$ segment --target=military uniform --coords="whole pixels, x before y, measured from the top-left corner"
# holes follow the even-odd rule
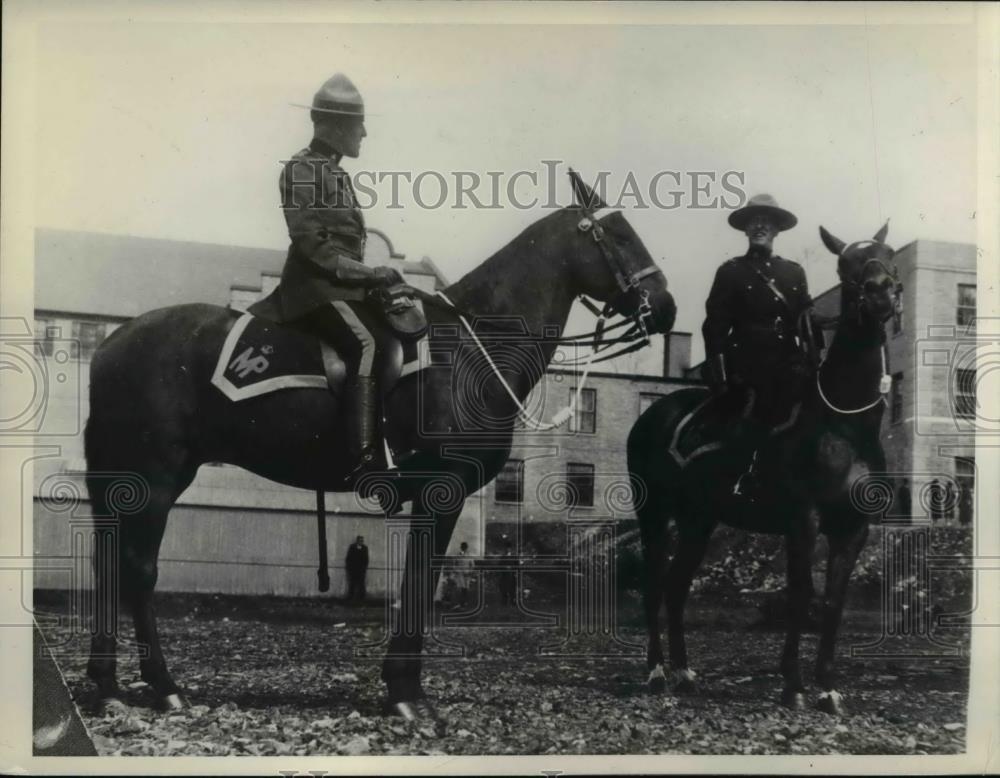
[[[736,482],[733,493],[753,500],[757,489],[757,454],[770,428],[788,419],[793,403],[801,396],[809,370],[806,345],[801,342],[800,321],[813,305],[802,266],[771,253],[774,236],[797,225],[797,217],[779,206],[772,196],[763,194],[752,197],[746,205],[730,214],[728,225],[748,235],[748,254],[725,261],[717,271],[706,305],[706,318],[702,326],[706,352],[706,376],[716,389],[727,388],[720,396],[725,400],[738,400],[736,406],[743,408],[748,393],[753,400],[748,417],[738,416],[726,424],[728,444],[739,447],[749,444],[749,469]],[[735,410],[724,401],[721,406],[727,418]]]
[[[267,298],[249,307],[250,313],[279,322],[300,322],[335,347],[352,373],[364,380],[374,380],[385,340],[391,336],[378,312],[365,302],[368,290],[374,286],[373,270],[363,266],[366,234],[363,216],[357,206],[349,176],[339,165],[340,156],[321,140],[315,138],[309,147],[296,154],[283,168],[279,182],[283,208],[291,242],[279,284]]]
[[[747,384],[755,389],[757,410],[762,421],[777,422],[776,416],[785,411],[792,392],[807,367],[798,331],[800,316],[813,306],[804,271],[798,263],[776,256],[760,257],[749,254],[728,260],[718,268],[706,305],[706,318],[702,327],[708,364],[715,362],[720,354],[724,359],[726,378],[731,382]]]
[[[248,309],[251,313],[278,322],[296,322],[334,346],[347,364],[351,377],[347,390],[347,415],[352,422],[350,447],[360,464],[346,479],[358,478],[366,469],[377,467],[377,393],[376,380],[382,355],[393,337],[378,309],[365,301],[369,290],[402,281],[402,277],[390,267],[372,268],[364,264],[366,229],[348,174],[338,165],[342,155],[320,136],[320,121],[329,131],[330,114],[351,117],[342,121],[363,121],[365,107],[356,88],[344,74],[336,74],[318,90],[310,107],[318,136],[284,165],[279,181],[281,203],[291,241],[279,284],[271,294]],[[364,134],[363,124],[337,126],[340,130],[351,126],[354,137],[338,136],[355,157]]]
[[[361,285],[348,285],[353,279],[344,271],[342,258],[363,263],[366,231],[363,215],[357,205],[349,175],[339,166],[340,156],[321,140],[315,138],[310,146],[298,152],[285,164],[279,179],[281,202],[291,242],[279,285],[270,296],[250,307],[250,312],[278,322],[293,321],[334,300],[364,301],[366,291]]]

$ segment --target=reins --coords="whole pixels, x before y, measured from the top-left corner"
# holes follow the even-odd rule
[[[881,402],[887,404],[886,397],[892,388],[892,378],[886,373],[886,350],[884,345],[880,347],[881,365],[881,373],[879,387],[880,395],[872,402],[862,407],[854,409],[845,409],[835,406],[827,397],[823,390],[821,383],[821,371],[826,362],[822,362],[816,372],[816,384],[819,395],[827,407],[837,413],[847,415],[865,412],[875,407]]]
[[[469,320],[474,317],[456,306],[442,290],[433,295],[413,288],[414,296],[457,317],[516,406],[519,418],[526,427],[534,431],[552,430],[565,424],[574,414],[593,365],[636,351],[646,346],[650,341],[646,320],[651,314],[648,291],[641,289],[639,283],[643,278],[663,272],[654,265],[629,274],[619,254],[607,245],[604,239],[604,231],[599,222],[611,209],[604,208],[596,212],[586,211],[577,226],[580,231],[591,235],[618,283],[621,297],[637,291],[639,295],[639,305],[629,317],[608,327],[604,323],[615,308],[614,302],[607,302],[601,310],[581,294],[580,301],[597,319],[593,332],[570,336],[542,337],[542,343],[587,346],[593,350],[584,358],[561,363],[559,367],[572,368],[584,367],[571,402],[556,413],[549,422],[540,421],[527,410],[502,374],[472,326]],[[629,327],[624,333],[610,339],[605,339],[606,333],[623,327]],[[625,344],[622,348],[609,354],[596,355],[616,344]]]
[[[571,402],[554,414],[549,422],[540,421],[527,410],[502,374],[468,320],[442,291],[436,293],[446,303],[457,316],[518,410],[518,416],[525,426],[534,431],[548,431],[562,426],[574,415],[592,366],[597,363],[637,350],[648,344],[649,335],[641,321],[633,326],[637,333],[642,333],[631,337],[632,342],[624,348],[610,355],[595,359],[600,350],[600,336],[606,316],[607,306],[599,314],[595,327],[593,349],[586,359],[565,363],[560,367],[577,367],[582,364],[584,368]],[[608,343],[622,342],[627,336],[621,336]],[[553,339],[549,342],[560,342],[562,339]],[[619,324],[629,324],[627,320]]]

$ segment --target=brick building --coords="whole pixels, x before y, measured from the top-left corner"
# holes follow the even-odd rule
[[[67,588],[85,559],[61,565],[90,527],[84,483],[83,424],[86,418],[90,358],[101,341],[124,321],[154,308],[189,302],[205,302],[242,309],[274,288],[285,258],[282,251],[45,229],[37,230],[35,251],[35,337],[47,365],[67,379],[47,382],[39,457],[34,462],[34,539],[36,555],[54,562],[39,565],[35,585],[45,588]],[[483,551],[489,521],[561,522],[567,519],[616,519],[632,516],[626,499],[625,440],[634,420],[649,401],[695,381],[682,377],[690,362],[690,334],[673,332],[669,339],[659,338],[646,354],[615,361],[610,369],[592,373],[570,426],[554,433],[518,433],[508,466],[499,480],[468,500],[455,533],[454,546],[465,539],[474,555]],[[205,464],[173,509],[161,552],[159,588],[169,590],[301,595],[316,593],[316,557],[315,494],[270,482],[234,466]],[[333,593],[343,592],[343,553],[357,534],[365,535],[372,553],[367,588],[373,593],[384,592],[389,582],[384,519],[350,495],[327,495],[328,533]],[[367,262],[395,266],[411,284],[431,292],[446,282],[431,260],[408,261],[381,232],[371,229],[366,249]],[[575,374],[555,367],[542,378],[526,404],[546,420],[568,402]],[[82,498],[78,507],[60,503],[51,496],[68,489]]]

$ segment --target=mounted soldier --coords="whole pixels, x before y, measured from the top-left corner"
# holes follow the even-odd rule
[[[346,362],[350,378],[347,384],[347,415],[351,422],[350,448],[358,464],[347,480],[351,481],[381,465],[377,442],[378,389],[376,379],[383,355],[394,337],[377,306],[367,301],[373,291],[403,283],[402,277],[393,267],[370,267],[364,264],[366,229],[348,173],[339,166],[342,157],[358,158],[365,133],[363,100],[356,86],[340,72],[326,81],[315,95],[310,108],[314,130],[312,142],[285,164],[279,179],[281,202],[291,242],[278,287],[266,298],[249,307],[251,313],[273,321],[298,324],[331,345]]]
[[[706,318],[703,325],[708,380],[714,391],[738,402],[743,413],[741,421],[729,429],[732,442],[752,448],[749,470],[736,483],[734,494],[754,497],[757,449],[773,427],[787,420],[811,370],[812,338],[823,338],[808,314],[812,306],[805,273],[798,263],[778,257],[772,249],[776,235],[797,225],[797,217],[777,204],[772,196],[763,194],[752,197],[745,206],[729,214],[729,225],[745,233],[749,243],[746,255],[727,260],[718,268],[706,305]]]

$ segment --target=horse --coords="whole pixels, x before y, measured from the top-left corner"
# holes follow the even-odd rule
[[[607,310],[632,318],[650,334],[670,331],[677,311],[665,277],[622,212],[612,210],[571,170],[574,204],[548,213],[444,292],[448,304],[424,306],[430,329],[431,365],[400,378],[383,399],[386,438],[410,443],[413,454],[370,490],[385,505],[412,501],[399,605],[393,610],[381,677],[386,685],[385,712],[411,718],[438,718],[420,685],[422,643],[432,605],[434,567],[439,568],[466,497],[490,482],[506,462],[523,402],[551,360],[575,299],[604,301]],[[114,603],[116,581],[121,601],[132,614],[137,642],[148,650],[140,654],[140,674],[164,709],[183,708],[181,690],[169,673],[159,639],[153,602],[159,549],[171,508],[205,462],[227,462],[279,483],[321,492],[353,491],[344,481],[356,465],[345,454],[347,411],[327,387],[294,387],[233,403],[210,382],[220,350],[240,312],[205,304],[187,304],[150,311],[121,326],[97,349],[91,365],[90,414],[85,427],[86,479],[96,524],[109,518],[117,543],[97,542],[93,556],[95,603]],[[97,608],[87,671],[102,702],[116,699],[117,610],[110,605]],[[119,471],[141,480],[144,499],[125,512],[116,507],[115,481],[104,476]],[[436,344],[442,347],[451,364],[433,358]],[[432,525],[432,543],[422,531]]]
[[[718,438],[683,457],[676,448],[681,422],[703,428],[707,412],[730,393],[712,399],[708,389],[694,388],[671,393],[650,406],[637,420],[628,436],[627,455],[645,564],[644,607],[648,635],[647,684],[650,692],[661,693],[667,685],[659,623],[661,604],[666,603],[671,684],[677,693],[697,693],[696,674],[689,667],[684,631],[684,606],[694,577],[718,522],[751,532],[786,536],[789,620],[780,666],[783,680],[780,703],[795,710],[805,708],[805,690],[799,664],[799,641],[813,593],[811,562],[818,531],[828,536],[829,552],[815,677],[821,689],[816,706],[833,716],[847,713],[843,695],[837,689],[833,655],[848,583],[868,533],[870,515],[858,493],[870,474],[885,471],[885,456],[879,437],[885,394],[884,322],[901,306],[901,288],[892,258],[895,251],[884,243],[888,223],[872,239],[847,245],[820,226],[823,244],[837,257],[842,299],[834,336],[823,363],[807,378],[789,422],[775,428],[759,451],[760,491],[752,501],[734,493],[734,483],[747,465],[747,451]],[[669,521],[676,525],[677,545],[667,565]]]

